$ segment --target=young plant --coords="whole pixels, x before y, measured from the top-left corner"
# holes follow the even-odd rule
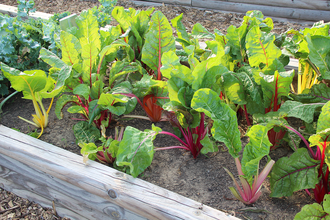
[[[93,143],[78,143],[81,148],[81,154],[83,155],[83,159],[84,163],[86,163],[88,159],[93,160],[97,160],[102,163],[111,164],[113,164],[116,158],[117,153],[119,148],[119,144],[123,137],[124,127],[121,127],[120,131],[118,133],[118,129],[119,128],[115,127],[115,136],[113,140],[111,137],[107,138],[106,136],[102,136],[101,141],[102,141],[102,145],[98,147]]]
[[[286,124],[282,124],[282,126],[292,131],[302,139],[306,146],[306,148],[299,148],[292,154],[290,158],[282,158],[276,162],[272,171],[270,181],[272,191],[271,196],[275,197],[288,196],[292,195],[293,192],[303,189],[310,195],[309,189],[313,189],[315,200],[320,204],[323,200],[325,195],[329,193],[329,162],[328,155],[330,140],[330,102],[328,102],[322,107],[322,111],[317,122],[317,127],[316,134],[309,137],[309,144],[307,141],[298,131]],[[316,145],[316,151],[311,148]]]
[[[195,149],[191,149],[192,145],[189,145],[183,141],[178,137],[170,132],[162,131],[161,128],[152,125],[152,130],[147,129],[144,131],[140,131],[132,127],[128,126],[125,130],[123,138],[119,145],[116,160],[116,165],[123,168],[134,177],[136,177],[146,169],[152,163],[154,152],[161,150],[166,150],[178,148],[187,150],[193,153],[198,152],[205,154],[209,152],[215,152],[217,149],[210,140],[207,134],[207,128],[205,128],[205,137],[201,141],[204,145],[203,150]],[[168,135],[173,137],[179,141],[182,145],[155,148],[153,144],[153,140],[160,134]],[[195,137],[191,136],[191,138],[197,138]]]
[[[23,92],[24,98],[32,100],[35,111],[36,114],[32,114],[34,120],[30,121],[19,116],[19,118],[41,129],[38,139],[42,134],[44,129],[48,124],[48,114],[52,105],[54,97],[62,91],[63,87],[63,82],[53,79],[51,73],[47,76],[45,72],[41,70],[34,70],[26,71],[22,72],[16,69],[9,67],[3,63],[0,63],[1,69],[5,76],[11,83],[11,85],[16,91]],[[53,98],[47,111],[45,109],[42,102],[42,98]]]
[[[239,159],[239,153],[242,149],[236,114],[229,106],[221,102],[220,98],[217,93],[209,89],[201,89],[194,93],[192,101],[192,106],[196,111],[204,113],[214,121],[211,132],[215,140],[222,142],[227,146],[229,152],[235,159],[236,165],[242,185],[243,189],[242,191],[233,175],[226,169],[227,173],[232,177],[236,186],[237,190],[232,187],[230,189],[235,197],[247,205],[255,202],[261,194],[261,186],[271,169],[274,163],[274,160],[269,161],[259,176],[259,162],[261,159],[269,154],[271,144],[268,139],[268,135],[267,135],[269,128],[261,125],[256,125],[252,126],[247,134],[251,140],[249,142],[245,147],[243,152],[242,165]],[[253,177],[254,175],[254,180],[252,183]]]

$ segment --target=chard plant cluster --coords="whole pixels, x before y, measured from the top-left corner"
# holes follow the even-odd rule
[[[330,51],[329,25],[319,21],[313,27],[298,31],[290,30],[280,35],[272,33],[273,23],[270,18],[264,18],[260,11],[248,11],[240,27],[229,26],[226,35],[215,29],[213,34],[198,23],[194,25],[191,33],[187,32],[182,22],[182,14],[169,21],[162,13],[151,8],[145,11],[116,7],[108,11],[101,8],[99,12],[110,14],[119,24],[105,29],[95,10],[84,11],[76,19],[77,26],[55,34],[55,50],[43,47],[39,50],[39,60],[50,66],[47,73],[41,70],[27,70],[23,71],[1,62],[1,70],[16,91],[23,91],[24,97],[33,101],[36,112],[31,123],[43,130],[47,125],[49,109],[46,111],[42,104],[42,98],[56,98],[55,113],[61,120],[63,108],[69,103],[68,113],[81,114],[73,129],[85,161],[89,159],[112,165],[136,177],[150,165],[157,151],[179,148],[190,151],[195,159],[200,155],[218,151],[218,142],[224,143],[235,162],[241,185],[229,170],[224,168],[234,181],[235,187],[229,188],[234,196],[245,204],[253,204],[260,196],[263,181],[269,176],[273,197],[291,196],[294,191],[302,190],[314,197],[317,204],[305,206],[295,219],[311,216],[327,216],[329,212],[328,196],[329,190],[328,146],[330,142],[330,90],[325,81],[330,79],[329,55]],[[154,125],[149,129],[141,131],[133,127],[115,128],[115,137],[107,137],[106,131],[118,116],[134,117],[128,114],[135,109],[138,102],[145,111],[146,116],[133,116],[154,122],[167,121],[174,127],[175,134],[165,131]],[[289,158],[281,158],[276,162],[270,158],[269,153],[279,147],[283,141],[287,141],[294,152]],[[246,134],[250,142],[243,149],[237,117],[241,113],[250,127]],[[177,146],[154,147],[153,140],[159,135],[166,135],[179,141]],[[285,70],[290,55],[299,59],[298,88],[292,86],[295,74],[294,70]],[[291,127],[286,120],[292,116],[307,124],[298,131]],[[259,173],[259,163],[264,157],[269,161]],[[206,49],[200,48],[199,38],[206,39]],[[179,43],[183,49],[176,49],[175,42]],[[172,27],[176,29],[177,37],[172,34]],[[306,145],[300,147],[300,141]]]

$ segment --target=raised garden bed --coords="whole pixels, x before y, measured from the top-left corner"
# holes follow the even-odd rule
[[[66,216],[75,216],[77,212],[84,212],[83,217],[100,218],[119,218],[138,219],[142,216],[151,219],[176,218],[191,219],[202,219],[213,218],[217,219],[234,218],[228,215],[234,209],[239,217],[245,217],[245,212],[261,212],[262,214],[249,214],[250,217],[267,217],[276,219],[288,217],[292,218],[302,205],[312,202],[304,193],[296,192],[293,201],[283,201],[283,199],[269,199],[269,186],[267,181],[261,199],[253,208],[246,208],[237,201],[232,201],[230,192],[225,190],[232,182],[222,168],[223,160],[227,162],[225,166],[234,173],[234,165],[231,156],[225,152],[213,153],[206,156],[198,156],[197,160],[192,160],[191,156],[178,149],[173,150],[169,153],[157,152],[153,163],[140,177],[151,181],[187,196],[200,202],[196,202],[160,188],[150,183],[146,183],[103,165],[90,161],[87,166],[83,164],[83,158],[35,139],[17,137],[18,133],[8,130],[8,128],[0,127],[4,141],[0,142],[3,146],[2,154],[5,162],[2,166],[7,183],[9,179],[12,184],[4,185],[4,188],[12,188],[23,195],[34,195],[34,200],[42,201],[49,206],[54,202],[59,208],[57,212],[70,213]],[[74,145],[74,139],[65,139],[74,136],[65,130],[69,127],[61,127],[53,114],[50,118],[50,126],[45,129],[45,133],[42,139],[46,140],[50,137],[58,143],[63,141],[64,149]],[[24,112],[17,112],[20,116],[29,115],[28,106],[33,107],[26,100],[19,104],[12,103],[5,111],[3,122],[9,126],[18,128],[25,132],[28,128],[23,128],[9,119],[15,115],[13,109],[20,108]],[[133,120],[126,122],[118,122],[124,125],[132,125],[140,130],[151,127],[151,123],[145,123],[138,120]],[[282,148],[271,152],[271,158],[275,159],[291,154],[289,148]],[[174,144],[166,138],[156,138],[155,147],[161,147]],[[16,175],[24,175],[28,184],[15,184]],[[172,129],[168,124],[156,123],[156,125],[167,131]],[[39,174],[45,174],[42,178],[47,184],[35,182]],[[240,121],[240,132],[245,133],[246,125]],[[207,204],[227,212],[223,213],[202,204]],[[179,170],[166,172],[163,170],[174,167]],[[206,185],[207,189],[199,189],[200,185]],[[246,143],[246,138],[242,138],[243,147]],[[264,165],[266,161],[262,160],[260,164]],[[32,192],[23,192],[30,188]],[[304,204],[296,202],[302,199]],[[153,193],[161,197],[159,200]],[[86,201],[83,197],[87,197],[90,201]],[[65,187],[65,193],[60,192]],[[220,200],[220,203],[215,203],[215,200]],[[180,191],[181,187],[187,191]],[[207,195],[204,191],[211,191]],[[145,204],[147,208],[140,208]],[[48,202],[42,198],[47,197]],[[73,150],[78,152],[80,148]],[[85,195],[90,192],[93,195]],[[186,209],[188,213],[181,211]],[[165,204],[170,207],[164,208]],[[109,209],[109,202],[112,202]],[[219,182],[220,178],[224,182]],[[83,208],[79,207],[83,203]],[[70,206],[70,210],[65,209]],[[61,162],[63,158],[65,162]]]
[[[83,157],[42,141],[0,125],[0,186],[18,195],[40,204],[45,207],[52,207],[54,201],[58,215],[76,219],[132,219],[136,220],[151,219],[237,219],[234,217],[214,209],[142,180],[133,177],[114,169],[90,160],[87,165],[83,164]]]

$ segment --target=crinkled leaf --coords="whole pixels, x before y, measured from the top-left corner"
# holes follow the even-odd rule
[[[186,30],[186,29],[181,21],[183,17],[183,13],[180,14],[180,15],[171,20],[172,25],[177,31],[178,39],[180,39],[181,44],[185,47],[190,45],[190,39],[188,34]]]
[[[87,110],[81,106],[74,105],[76,106],[70,106],[67,111],[70,113],[76,114],[74,113],[85,114],[83,113]]]
[[[120,143],[119,148],[117,153],[116,164],[119,166],[129,166],[129,171],[132,176],[136,177],[146,169],[151,163],[153,158],[154,152],[153,140],[155,139],[157,132],[150,130],[146,130],[143,132],[136,129],[131,126],[126,127],[122,141]]]
[[[209,138],[207,134],[200,142],[203,146],[203,147],[200,152],[203,154],[206,154],[210,152],[217,152],[218,150],[218,148],[216,144],[212,142],[210,138]]]
[[[314,113],[317,108],[321,108],[324,104],[325,103],[318,103],[304,104],[299,102],[287,100],[284,104],[280,106],[279,112],[282,112],[287,113],[287,117],[293,117],[298,118],[308,123],[312,123],[314,119]]]
[[[191,34],[196,38],[209,38],[214,39],[215,37],[215,35],[210,32],[204,27],[199,23],[196,23],[193,27]]]
[[[308,49],[310,50],[309,57],[309,58],[319,69],[323,78],[326,79],[330,79],[330,63],[329,65],[330,57],[330,37],[328,36],[312,36],[308,35],[306,36],[306,40],[308,43]]]
[[[290,91],[290,86],[292,82],[294,75],[294,70],[291,71],[284,72],[280,72],[280,74],[277,70],[274,75],[265,75],[262,73],[259,74],[263,77],[261,80],[261,84],[263,92],[264,106],[267,107],[272,107],[271,104],[273,105],[275,101],[279,104],[280,102],[281,97],[285,96],[289,96],[288,95]],[[274,99],[277,97],[277,100],[275,100]]]
[[[306,148],[300,148],[289,157],[283,157],[278,160],[273,167],[270,177],[271,192],[271,196],[274,197],[291,196],[295,192],[299,190],[313,188],[319,182],[318,177],[318,173],[319,165],[320,161],[315,160],[311,158]]]
[[[86,121],[79,121],[78,123],[73,126],[74,136],[75,134],[76,139],[76,143],[92,143],[96,141],[101,137],[100,132],[97,128],[92,125],[91,125]]]
[[[44,48],[41,48],[39,58],[41,59],[48,64],[53,67],[55,67],[61,69],[66,66],[67,66],[65,62],[58,57],[57,55],[50,51]],[[63,51],[62,52],[63,54]]]
[[[73,94],[84,97],[86,101],[87,100],[88,100],[90,92],[90,89],[88,85],[86,84],[81,84],[77,86],[73,89]]]
[[[81,56],[83,60],[83,80],[85,81],[89,80],[90,75],[93,71],[96,65],[97,60],[99,52],[101,48],[101,43],[98,24],[97,19],[92,13],[92,11],[84,11],[76,18],[76,22],[79,28],[82,37],[78,38],[81,45]]]
[[[245,39],[247,32],[247,24],[243,24],[238,28],[236,28],[236,27],[232,25],[227,28],[227,32],[226,37],[228,40],[226,46],[230,47],[230,52],[234,58],[235,60],[239,60],[239,61],[245,58],[245,47],[244,42],[245,44]]]
[[[163,76],[169,79],[173,76],[177,77],[183,80],[189,84],[191,84],[192,83],[194,79],[192,75],[191,74],[191,70],[187,67],[181,64],[180,61],[179,57],[176,55],[174,51],[168,51],[163,54],[161,62],[162,62],[161,73],[162,71]]]
[[[29,94],[33,94],[43,89],[46,85],[47,81],[47,77],[45,72],[41,70],[34,70],[22,72],[14,68],[12,68],[8,66],[3,63],[1,63],[1,69],[5,77],[11,82],[11,86],[16,90],[19,91],[23,91],[29,93]]]
[[[98,99],[94,100],[90,102],[89,103],[88,109],[89,117],[89,124],[91,124],[94,120],[97,116],[98,117],[103,109],[98,104]]]
[[[299,213],[298,212],[294,218],[294,220],[330,220],[330,211],[329,209],[330,205],[329,203],[330,199],[330,195],[326,194],[324,197],[324,200],[322,205],[317,203],[309,204],[304,206]],[[323,204],[323,208],[322,206]]]
[[[328,128],[330,128],[330,101],[329,101],[322,107],[322,111],[319,117],[317,124],[317,133]]]
[[[209,89],[201,89],[196,91],[193,97],[191,105],[193,109],[199,112],[203,112],[214,121],[213,126],[211,132],[214,138],[218,141],[224,142],[228,149],[230,154],[235,158],[239,157],[239,153],[241,150],[240,131],[239,133],[236,114],[227,104],[222,103],[217,93]]]
[[[172,33],[172,28],[169,23],[166,17],[160,11],[156,11],[151,18],[149,31],[145,35],[146,40],[142,50],[142,62],[148,65],[152,70],[157,71],[161,66],[161,57],[164,52],[171,51],[175,52],[175,40]],[[156,74],[160,74],[159,72]]]
[[[106,94],[102,93],[98,101],[98,104],[103,108],[107,109],[112,113],[118,115],[119,115],[123,114],[126,110],[125,106],[119,106],[114,104],[119,103],[127,103],[128,99],[126,96],[118,94]]]
[[[62,110],[65,105],[71,102],[78,103],[79,103],[79,101],[77,97],[73,95],[64,94],[56,101],[55,112],[55,113],[58,119],[62,119],[63,117],[63,115]]]
[[[61,31],[61,36],[60,36],[62,55],[62,61],[66,64],[71,66],[75,64],[80,62],[81,45],[77,37],[76,37],[68,32],[64,31]],[[60,68],[62,67],[57,67]]]
[[[243,85],[241,81],[238,77],[234,72],[227,72],[222,75],[222,85],[224,89],[226,95],[230,100],[231,101],[235,103],[235,104],[242,105],[246,104],[246,97],[244,92]]]
[[[266,65],[266,66],[270,66],[277,57],[278,59],[281,55],[281,50],[274,44],[275,36],[272,34],[267,34],[261,31],[258,26],[253,26],[247,34],[246,37],[246,46],[247,52],[249,59],[249,64],[253,67],[258,67],[262,63]]]
[[[268,138],[268,130],[270,129],[265,126],[259,125],[253,125],[246,135],[248,136],[250,141],[249,142],[245,147],[243,152],[242,165],[242,170],[244,174],[248,179],[258,174],[259,166],[259,161],[265,156],[269,154],[270,146],[272,146]]]

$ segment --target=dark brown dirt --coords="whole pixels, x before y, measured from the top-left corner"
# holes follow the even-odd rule
[[[205,156],[201,155],[195,160],[189,152],[177,149],[156,152],[152,164],[140,177],[145,180],[222,211],[227,212],[242,219],[293,219],[296,213],[306,204],[314,202],[305,192],[301,191],[288,198],[270,198],[270,187],[267,179],[263,185],[262,190],[263,194],[257,202],[251,206],[247,206],[235,199],[228,188],[234,184],[223,168],[227,168],[237,177],[234,160],[221,145],[219,152]],[[161,10],[170,19],[184,12],[184,23],[190,32],[193,23],[199,22],[210,30],[217,28],[225,33],[228,26],[233,24],[239,26],[243,16],[238,14],[227,14],[216,12],[185,8],[180,6],[164,6],[155,8]],[[58,120],[55,115],[53,108],[49,116],[49,125],[40,139],[47,142],[79,154],[80,149],[75,143],[72,127],[76,122],[72,118],[77,117],[64,111],[64,119]],[[8,127],[18,129],[25,134],[36,129],[16,117],[21,116],[30,120],[34,109],[31,101],[22,99],[17,95],[4,105],[0,123]],[[35,0],[38,11],[50,13],[68,11],[78,13],[85,9],[91,8],[99,3],[74,0],[70,1],[64,0]],[[122,124],[132,126],[142,130],[151,128],[151,123],[145,120],[136,119],[128,121],[121,121]],[[159,135],[154,142],[156,147],[163,147],[179,144],[173,138]],[[289,28],[300,29],[305,25],[279,22],[275,22],[275,31],[283,32]],[[270,156],[274,160],[292,153],[289,147],[281,147],[272,152]],[[173,131],[169,123],[165,122],[160,122],[155,124],[168,132]],[[119,1],[118,5],[140,9],[145,9],[145,7],[138,7],[127,1]],[[16,4],[14,0],[3,0],[2,4],[12,5]],[[139,107],[134,114],[145,115]],[[243,137],[242,141],[244,145],[248,142],[247,138]],[[0,220],[9,217],[0,214]],[[45,106],[49,105],[49,100],[44,100]],[[241,131],[246,127],[241,121]],[[42,219],[35,216],[28,219]],[[265,164],[266,160],[262,160],[261,167]],[[0,193],[7,193],[1,189]]]

